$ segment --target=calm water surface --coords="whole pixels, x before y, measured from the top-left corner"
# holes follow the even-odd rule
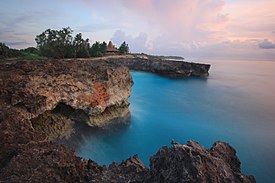
[[[191,139],[197,141],[209,149],[215,141],[221,140],[229,143],[237,150],[237,154],[242,163],[242,171],[246,174],[251,174],[255,175],[258,182],[275,182],[275,176],[275,62],[253,61],[211,61],[210,76],[206,79],[200,79],[196,78],[188,79],[168,79],[153,74],[140,72],[132,72],[134,84],[130,100],[131,105],[130,107],[131,113],[130,124],[104,131],[89,130],[82,134],[81,138],[71,139],[71,143],[75,147],[79,156],[86,158],[90,158],[96,161],[100,164],[109,164],[113,161],[119,162],[137,153],[144,163],[149,167],[149,157],[154,154],[162,146],[170,144],[171,138],[183,143]]]

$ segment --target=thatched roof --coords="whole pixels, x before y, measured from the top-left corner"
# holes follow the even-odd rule
[[[109,52],[118,52],[119,50],[115,47],[111,41],[109,41],[106,51]]]

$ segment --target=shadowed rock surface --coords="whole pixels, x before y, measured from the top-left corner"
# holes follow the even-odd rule
[[[84,160],[76,156],[74,151],[68,147],[50,141],[67,135],[72,128],[73,123],[85,122],[91,126],[101,127],[105,125],[108,120],[127,114],[129,104],[128,100],[133,82],[128,69],[119,63],[115,64],[111,61],[86,61],[82,60],[74,61],[61,61],[24,62],[0,64],[0,175],[0,182],[107,182],[211,182],[256,182],[253,178],[240,174],[240,162],[237,157],[234,149],[225,143],[217,142],[210,150],[206,150],[197,143],[190,141],[187,145],[177,144],[172,147],[163,147],[151,158],[150,169],[146,168],[136,155],[124,161],[120,164],[114,163],[108,167],[99,165],[91,160]]]
[[[145,182],[156,182],[154,183],[163,182],[175,183],[194,182],[192,183],[201,182],[223,183],[240,182],[256,182],[254,176],[246,176],[241,173],[240,166],[240,161],[236,155],[236,151],[228,144],[223,142],[216,142],[209,151],[207,150],[196,142],[192,141],[188,141],[187,145],[182,144],[178,143],[169,148],[166,146],[161,148],[154,156],[150,158],[150,169],[145,179]]]

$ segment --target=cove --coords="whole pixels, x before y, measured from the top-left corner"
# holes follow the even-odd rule
[[[90,158],[101,164],[109,164],[113,161],[119,162],[137,153],[141,160],[149,167],[149,157],[157,152],[160,146],[170,145],[171,138],[183,143],[191,139],[197,141],[208,148],[216,141],[224,141],[229,143],[237,150],[237,154],[242,163],[242,169],[244,173],[255,175],[257,182],[272,182],[275,178],[275,147],[274,143],[275,139],[275,105],[274,101],[275,97],[275,90],[272,84],[275,78],[274,72],[275,68],[275,63],[271,62],[262,62],[226,61],[214,62],[214,60],[211,64],[210,76],[206,79],[195,78],[181,79],[171,79],[148,73],[131,71],[134,82],[130,100],[130,106],[131,116],[125,119],[125,123],[114,127],[108,130],[100,130],[83,128],[79,133],[81,137],[69,139],[69,144],[76,148],[77,154],[86,159]]]

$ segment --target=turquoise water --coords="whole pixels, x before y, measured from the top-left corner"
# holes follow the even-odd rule
[[[171,138],[183,143],[191,139],[197,141],[208,149],[216,140],[224,141],[229,143],[237,150],[237,154],[242,163],[242,171],[246,174],[251,174],[255,175],[258,182],[274,182],[275,178],[275,68],[275,62],[259,62],[253,61],[249,62],[241,61],[211,61],[212,66],[210,72],[210,76],[206,79],[193,78],[185,79],[169,79],[148,73],[138,72],[132,72],[134,84],[130,100],[131,105],[130,108],[131,113],[130,124],[117,127],[111,130],[99,131],[92,130],[83,134],[80,140],[75,140],[74,145],[79,156],[86,158],[90,158],[96,161],[100,164],[109,164],[113,161],[119,162],[137,153],[141,159],[148,167],[149,163],[149,157],[155,153],[162,146],[170,144]]]

